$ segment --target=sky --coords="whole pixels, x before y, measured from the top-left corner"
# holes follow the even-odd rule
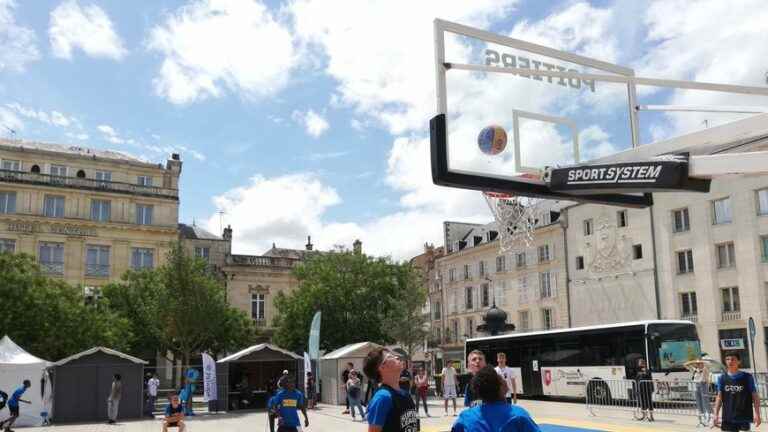
[[[366,252],[405,260],[422,252],[426,242],[442,245],[443,221],[489,222],[492,218],[479,192],[437,187],[430,182],[428,121],[435,113],[435,83],[432,20],[440,18],[630,67],[640,76],[765,86],[768,67],[768,11],[763,0],[724,1],[566,1],[502,0],[447,1],[221,0],[0,0],[0,136],[123,151],[153,162],[163,162],[172,151],[183,155],[180,220],[220,233],[222,224],[233,226],[235,253],[263,253],[274,243],[281,247],[302,248],[309,234],[316,248],[327,249],[361,239]],[[488,81],[471,74],[454,82],[455,137],[471,137],[487,117],[499,116],[508,100],[521,100],[535,109],[578,110],[584,113],[578,136],[592,156],[613,152],[629,145],[620,136],[625,125],[617,90],[563,94],[552,89],[539,90],[522,80]],[[649,142],[726,121],[734,116],[648,114],[642,123],[642,142]],[[714,105],[768,105],[768,100],[717,93],[638,88],[644,103]],[[530,125],[530,136],[557,143],[534,156],[545,159],[565,148],[561,131]],[[457,40],[448,44],[448,53],[460,60],[477,60],[478,47]],[[568,98],[587,97],[575,104]]]

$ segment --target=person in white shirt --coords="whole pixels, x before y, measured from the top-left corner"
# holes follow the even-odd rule
[[[153,374],[147,382],[148,402],[148,415],[152,416],[155,409],[155,405],[157,400],[158,390],[160,382],[156,374]]]
[[[497,355],[497,366],[495,370],[504,380],[507,385],[507,389],[506,398],[508,403],[517,403],[517,391],[515,377],[515,373],[512,368],[507,366],[507,360],[505,352],[499,352]]]
[[[457,415],[456,401],[457,395],[457,372],[449,362],[443,369],[441,373],[443,382],[443,390],[445,414],[447,417],[448,413],[448,402],[451,398],[453,402],[453,416]]]

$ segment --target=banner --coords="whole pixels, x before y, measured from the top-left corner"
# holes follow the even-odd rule
[[[315,360],[316,365],[319,367],[319,345],[321,322],[321,311],[318,311],[314,316],[311,325],[308,344],[310,360]],[[317,371],[313,371],[315,377],[316,393],[319,389],[319,380]]]
[[[312,370],[311,362],[309,354],[306,352],[304,352],[304,388],[302,389],[306,389],[308,381],[307,372],[311,372]]]
[[[202,354],[204,382],[204,398],[205,402],[217,400],[217,387],[216,364],[213,358],[207,353]]]

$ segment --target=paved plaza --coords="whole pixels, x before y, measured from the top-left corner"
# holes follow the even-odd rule
[[[702,430],[696,428],[696,418],[657,414],[655,423],[639,422],[632,420],[630,412],[611,411],[599,412],[597,416],[590,416],[582,403],[576,403],[522,400],[521,405],[530,411],[534,418],[545,432],[626,432],[673,431],[680,432]],[[268,431],[265,411],[242,414],[229,413],[199,415],[188,421],[188,432],[257,432]],[[55,426],[43,428],[18,428],[24,432],[40,432],[54,430],[64,432],[160,432],[162,423],[158,420],[124,421],[116,425],[98,424],[86,424]],[[349,415],[341,415],[342,408],[328,405],[320,405],[320,409],[309,413],[311,426],[306,431],[322,431],[363,432],[367,430],[367,424],[359,421],[353,422]],[[422,432],[436,432],[449,431],[455,417],[444,417],[442,407],[436,400],[430,402],[431,418],[422,418]]]

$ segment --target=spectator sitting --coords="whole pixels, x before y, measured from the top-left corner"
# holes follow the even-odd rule
[[[166,407],[164,420],[163,421],[163,432],[167,432],[169,427],[174,427],[178,428],[180,432],[184,432],[186,430],[184,422],[184,408],[178,395],[174,393],[169,395],[170,404]]]

